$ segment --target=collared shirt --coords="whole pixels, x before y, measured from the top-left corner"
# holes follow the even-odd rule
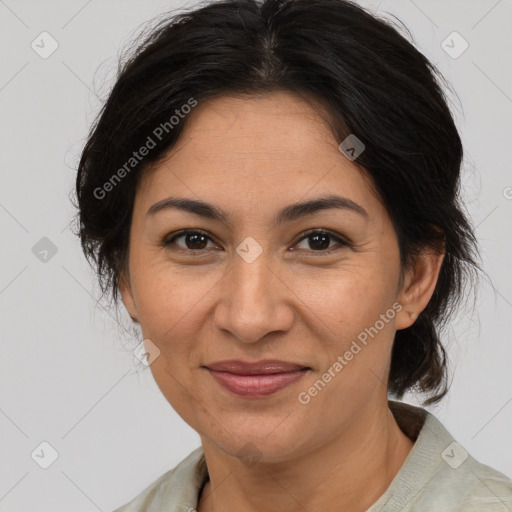
[[[366,512],[512,512],[512,480],[501,473],[477,461],[456,441],[435,416],[424,409],[395,401],[389,401],[389,407],[402,431],[416,443],[386,491]],[[203,450],[199,446],[175,467],[160,477],[129,502],[113,512],[195,512],[200,492],[209,478]]]

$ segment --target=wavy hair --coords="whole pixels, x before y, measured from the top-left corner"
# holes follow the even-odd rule
[[[117,305],[119,277],[126,271],[131,218],[137,185],[145,168],[164,158],[187,125],[187,116],[171,130],[163,130],[157,146],[102,198],[98,192],[145,142],[156,126],[166,122],[193,98],[198,102],[224,95],[251,95],[280,90],[290,91],[325,106],[332,130],[340,142],[352,133],[365,143],[365,151],[356,159],[363,173],[371,178],[371,183],[390,216],[397,234],[402,271],[414,263],[414,258],[424,247],[446,251],[433,297],[412,326],[396,332],[392,353],[388,390],[398,398],[413,389],[429,395],[426,405],[440,400],[447,392],[447,360],[440,333],[464,295],[465,285],[477,276],[479,251],[474,233],[460,199],[460,173],[464,150],[442,87],[446,82],[435,66],[390,22],[377,17],[356,4],[345,0],[222,0],[200,5],[188,11],[167,14],[140,34],[119,64],[115,83],[92,126],[79,161],[76,188],[79,227],[76,233],[88,262],[95,267],[103,295],[108,292]]]

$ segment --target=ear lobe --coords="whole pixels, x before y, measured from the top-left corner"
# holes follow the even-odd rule
[[[425,308],[433,295],[438,279],[445,253],[427,249],[415,257],[414,268],[407,271],[403,286],[398,298],[399,303],[404,307],[397,316],[396,325],[397,330],[406,328],[412,325],[417,317]]]
[[[119,285],[118,287],[121,294],[122,300],[125,307],[129,315],[134,322],[138,322],[136,315],[136,309],[130,282],[128,277],[123,274],[119,276]]]

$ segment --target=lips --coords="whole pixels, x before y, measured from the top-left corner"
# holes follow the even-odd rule
[[[208,368],[215,371],[221,371],[241,375],[266,375],[291,372],[308,368],[303,365],[276,360],[266,360],[252,363],[239,360],[228,360],[206,365]]]
[[[275,360],[268,360],[252,363],[236,360],[212,363],[206,367],[214,380],[231,393],[244,398],[252,397],[256,398],[270,395],[284,388],[300,379],[304,374],[308,372],[311,368],[298,364]]]

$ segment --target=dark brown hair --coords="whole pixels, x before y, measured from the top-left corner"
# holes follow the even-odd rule
[[[118,70],[117,80],[92,127],[79,162],[76,187],[79,228],[77,232],[86,258],[95,266],[103,295],[108,291],[117,305],[119,276],[126,270],[132,210],[138,182],[145,168],[163,158],[176,143],[188,120],[182,106],[227,94],[258,94],[282,89],[316,100],[328,109],[336,137],[340,142],[353,133],[366,145],[357,162],[370,178],[392,221],[398,237],[402,270],[413,264],[415,255],[425,247],[440,251],[444,242],[445,256],[433,297],[411,327],[395,332],[388,391],[400,399],[406,391],[415,389],[431,395],[424,403],[435,403],[447,393],[447,360],[439,334],[464,294],[465,285],[477,275],[478,244],[459,198],[463,147],[440,84],[441,74],[390,22],[381,20],[354,3],[342,0],[221,0],[165,17],[139,37]],[[139,162],[126,166],[134,151],[143,146],[158,126],[162,127],[156,146]],[[169,121],[173,115],[181,119],[175,124]]]

